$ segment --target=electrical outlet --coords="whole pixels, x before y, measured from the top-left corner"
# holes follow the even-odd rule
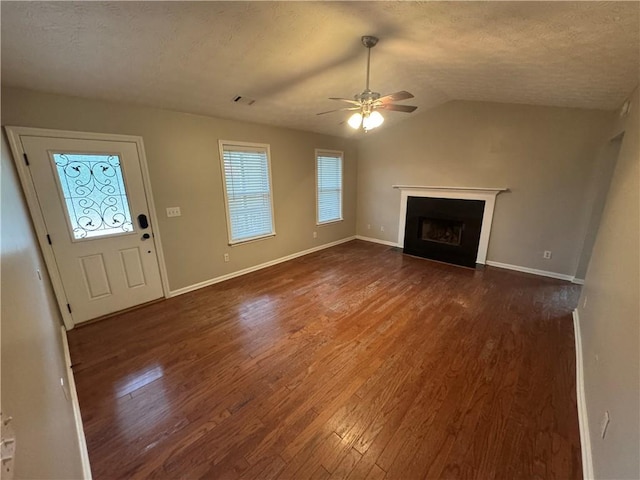
[[[551,259],[552,257],[552,252],[550,251],[544,251],[543,256],[544,259]]]
[[[313,233],[313,237],[314,239],[317,238],[317,233],[315,230]]]
[[[367,230],[370,230],[371,228],[371,224],[367,224]]]
[[[601,435],[602,439],[604,439],[606,435],[607,429],[610,422],[610,418],[609,413],[608,411],[605,411],[601,420]]]
[[[176,217],[181,216],[181,211],[180,207],[167,207],[166,210],[167,217]]]
[[[380,231],[383,232],[385,231],[384,226],[380,226]]]
[[[223,259],[224,257],[224,262],[229,262],[230,260],[229,254],[228,253],[224,253]]]

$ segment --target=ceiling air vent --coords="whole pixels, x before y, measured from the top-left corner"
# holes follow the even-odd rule
[[[241,104],[249,106],[255,103],[255,100],[246,96],[237,96],[233,98],[233,102],[239,104]]]

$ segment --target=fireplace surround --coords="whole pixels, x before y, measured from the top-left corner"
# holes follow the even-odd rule
[[[393,187],[400,190],[401,194],[398,236],[398,245],[402,247],[406,253],[472,267],[477,264],[485,265],[496,196],[501,192],[507,191],[507,188],[447,187],[394,185]],[[408,206],[424,207],[422,213],[407,215]],[[415,251],[416,245],[422,245],[424,251]],[[460,248],[467,250],[465,256],[460,253]],[[409,237],[405,237],[407,230],[411,232]]]
[[[403,252],[407,254],[444,262],[474,268],[476,264],[483,215],[485,204],[484,200],[455,199],[408,196]]]

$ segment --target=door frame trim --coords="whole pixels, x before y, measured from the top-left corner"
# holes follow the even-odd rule
[[[168,278],[162,245],[159,225],[150,180],[143,140],[141,136],[84,132],[26,127],[12,126],[4,126],[14,161],[40,247],[49,275],[61,315],[66,329],[71,330],[75,325],[72,314],[67,309],[67,298],[56,262],[52,247],[47,240],[47,229],[30,172],[23,159],[25,153],[19,136],[30,136],[77,139],[82,140],[115,141],[135,143],[138,152],[144,189],[152,225],[154,229],[154,240],[164,298],[168,298],[170,294]]]

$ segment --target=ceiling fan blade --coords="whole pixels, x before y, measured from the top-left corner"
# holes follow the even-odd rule
[[[333,100],[341,101],[345,102],[360,106],[360,102],[351,99],[341,98],[331,97],[328,99]]]
[[[391,94],[385,95],[377,100],[383,103],[387,103],[396,101],[400,101],[412,98],[415,96],[406,91],[400,91]]]
[[[360,109],[359,105],[358,107],[347,107],[339,109],[332,110],[318,113],[315,115],[322,115],[326,114],[341,111],[345,111],[358,110]]]
[[[376,108],[382,109],[401,112],[410,113],[416,110],[419,107],[407,105],[403,105],[391,104],[387,103],[382,105]]]

